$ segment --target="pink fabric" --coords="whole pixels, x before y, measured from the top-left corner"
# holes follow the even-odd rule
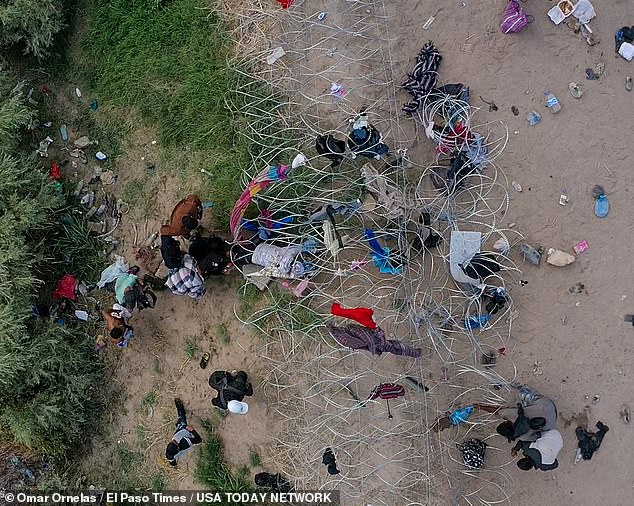
[[[285,9],[289,7],[293,4],[294,0],[275,0],[279,3],[280,3],[282,8]]]
[[[331,309],[331,314],[354,320],[355,321],[364,326],[371,329],[375,329],[377,325],[373,320],[374,311],[372,309],[361,307],[348,309],[342,308],[340,304],[336,303],[333,303]]]
[[[73,301],[77,300],[75,293],[75,289],[77,285],[78,281],[73,275],[67,274],[60,279],[57,284],[56,290],[53,292],[52,296],[57,299],[61,299],[65,298]]]

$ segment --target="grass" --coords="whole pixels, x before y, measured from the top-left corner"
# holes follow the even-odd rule
[[[142,450],[146,450],[149,446],[150,443],[149,438],[150,432],[145,426],[141,425],[137,425],[136,429],[137,435],[139,442],[139,446]]]
[[[228,330],[228,326],[226,322],[222,322],[217,325],[216,333],[217,331],[217,337],[220,341],[222,344],[226,345],[230,343],[230,336]]]
[[[195,357],[200,353],[201,349],[200,347],[195,340],[191,339],[187,339],[185,345],[185,353],[187,357],[187,358],[192,359]]]
[[[146,200],[146,181],[142,178],[130,180],[124,187],[121,198],[132,208],[138,207],[143,202]]]
[[[163,148],[163,165],[169,166],[171,172],[180,170],[184,176],[201,178],[200,169],[205,168],[213,175],[204,177],[201,195],[216,202],[215,213],[219,225],[226,226],[232,205],[241,191],[240,175],[242,168],[249,168],[253,160],[264,152],[258,143],[239,133],[246,131],[246,120],[235,112],[247,109],[257,102],[258,112],[248,120],[262,136],[270,137],[276,129],[272,126],[277,105],[265,97],[272,95],[264,85],[249,78],[247,72],[230,64],[231,42],[218,15],[211,10],[208,0],[172,0],[168,2],[158,0],[108,0],[100,2],[94,0],[89,10],[90,23],[83,40],[82,75],[101,101],[117,108],[133,108],[139,112],[146,124],[156,128],[159,143]],[[278,134],[275,141],[285,145],[292,140]]]
[[[263,294],[258,288],[251,284],[247,284],[240,292],[240,299],[242,304],[239,311],[242,318],[246,318],[252,314],[257,305],[261,302],[263,298]]]
[[[147,407],[150,406],[154,406],[156,403],[158,399],[158,394],[154,391],[150,391],[143,397],[142,402],[143,406]]]
[[[246,475],[243,471],[233,472],[224,459],[224,450],[222,441],[215,433],[213,425],[210,421],[204,421],[203,424],[206,434],[203,438],[202,448],[200,452],[196,472],[196,477],[199,482],[210,490],[221,492],[239,492],[250,491],[251,487],[247,477],[248,475],[248,468]]]
[[[253,449],[251,449],[249,453],[249,465],[252,469],[261,465],[261,459],[260,455],[257,450]]]

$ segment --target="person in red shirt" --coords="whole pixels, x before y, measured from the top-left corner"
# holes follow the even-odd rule
[[[200,199],[197,195],[191,194],[177,204],[172,212],[169,224],[161,226],[160,233],[161,236],[189,236],[191,232],[197,228],[202,217],[203,211],[202,203]]]

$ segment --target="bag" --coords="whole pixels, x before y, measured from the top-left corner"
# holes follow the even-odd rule
[[[501,31],[506,34],[511,33],[519,33],[529,22],[527,15],[519,4],[518,0],[510,0],[503,14],[503,17],[500,26]]]
[[[372,391],[369,398],[370,400],[379,398],[387,400],[388,399],[393,399],[401,397],[405,395],[405,388],[401,385],[390,383],[384,383],[375,387]]]
[[[463,459],[463,463],[468,467],[472,469],[479,469],[483,467],[485,453],[486,447],[486,443],[478,439],[472,439],[467,441],[461,445],[457,443],[457,446],[462,453]]]

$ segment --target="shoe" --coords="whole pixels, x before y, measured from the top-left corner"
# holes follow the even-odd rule
[[[200,364],[201,369],[205,369],[207,366],[210,358],[210,354],[207,352],[205,352],[201,358],[200,362],[199,366]]]
[[[179,409],[184,409],[184,405],[181,399],[179,398],[175,398],[174,400],[176,408]]]
[[[595,210],[594,210],[596,217],[603,218],[607,216],[609,212],[609,203],[605,194],[601,194],[603,195],[599,195],[595,202]]]

